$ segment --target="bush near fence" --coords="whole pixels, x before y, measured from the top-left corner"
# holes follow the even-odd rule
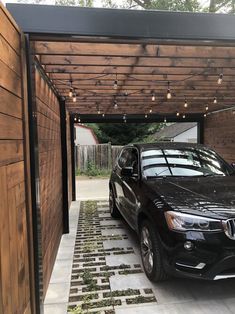
[[[116,159],[120,152],[123,146],[112,146],[110,142],[106,144],[88,145],[80,145],[76,146],[76,159],[75,157],[76,163],[76,167],[80,173],[84,173],[92,169],[92,172],[104,170],[110,171],[115,163]]]

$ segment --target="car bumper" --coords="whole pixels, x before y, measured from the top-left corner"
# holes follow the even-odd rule
[[[216,234],[211,235],[207,234],[204,236],[200,235],[200,239],[189,239],[187,235],[183,234],[174,236],[177,239],[175,247],[167,247],[163,245],[165,249],[166,258],[164,258],[164,265],[167,272],[175,276],[212,280],[216,280],[230,278],[235,278],[235,241],[228,240],[224,234],[222,233],[215,235]],[[185,249],[184,244],[191,241],[192,249]]]

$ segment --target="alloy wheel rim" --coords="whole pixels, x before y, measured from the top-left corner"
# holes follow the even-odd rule
[[[153,256],[152,243],[149,231],[145,226],[142,230],[141,235],[141,253],[144,266],[145,270],[150,274],[152,272],[153,268]]]

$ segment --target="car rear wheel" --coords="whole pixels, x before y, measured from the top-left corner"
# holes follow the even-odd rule
[[[113,189],[111,188],[110,187],[109,196],[109,203],[110,213],[113,218],[118,218],[120,217],[120,213],[116,205]]]
[[[165,271],[163,265],[163,256],[161,244],[158,234],[152,224],[148,220],[144,220],[141,226],[140,235],[140,240],[141,256],[144,269],[147,276],[151,281],[157,282],[167,280],[168,276]]]

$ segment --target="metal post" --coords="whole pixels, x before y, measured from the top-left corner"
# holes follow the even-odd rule
[[[69,233],[69,216],[68,195],[68,173],[67,152],[67,140],[66,121],[66,117],[65,100],[60,98],[59,100],[60,106],[60,115],[61,135],[61,144],[62,164],[62,180],[63,200],[63,233]]]
[[[34,262],[35,280],[35,288],[36,296],[35,294],[36,310],[36,314],[43,314],[43,289],[42,266],[42,250],[41,227],[40,204],[39,165],[38,141],[37,124],[37,115],[35,95],[35,81],[33,57],[30,52],[30,41],[29,36],[26,36],[26,51],[27,73],[28,97],[29,130],[30,161],[31,177],[31,186],[32,212],[33,234]]]
[[[71,153],[72,159],[71,163],[72,173],[72,200],[75,201],[76,199],[76,182],[75,165],[75,151],[74,134],[74,119],[72,115],[70,115],[70,125],[71,143]]]
[[[197,135],[198,143],[203,144],[204,144],[204,121],[205,120],[201,119],[197,122],[197,133],[198,133]]]

